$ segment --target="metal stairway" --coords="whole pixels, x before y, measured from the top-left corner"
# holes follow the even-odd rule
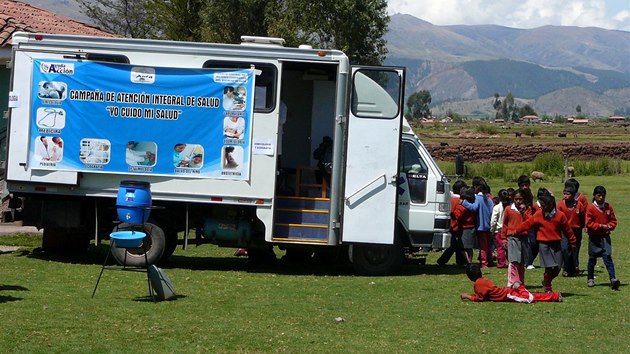
[[[285,242],[308,243],[328,243],[330,198],[324,198],[283,196],[276,199],[276,209],[273,241]]]

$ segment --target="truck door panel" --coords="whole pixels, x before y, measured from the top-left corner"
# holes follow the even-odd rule
[[[348,121],[348,136],[346,149],[343,226],[342,241],[347,242],[386,244],[393,244],[396,215],[397,197],[398,157],[401,130],[402,84],[404,80],[404,70],[389,68],[353,68],[352,83],[352,101]]]

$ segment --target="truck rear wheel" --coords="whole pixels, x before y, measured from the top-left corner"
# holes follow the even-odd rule
[[[147,267],[146,262],[150,264],[154,264],[160,261],[165,251],[166,243],[164,231],[157,225],[150,223],[145,223],[142,225],[134,225],[123,223],[118,226],[114,231],[131,230],[141,231],[147,234],[143,241],[143,248],[133,249],[129,249],[112,247],[111,251],[113,256],[119,264],[134,267]],[[146,250],[146,261],[145,260],[145,254],[144,250]]]
[[[361,275],[372,276],[380,276],[395,273],[401,267],[404,257],[403,248],[400,244],[388,245],[362,244],[355,244],[350,246],[350,259],[356,272]]]

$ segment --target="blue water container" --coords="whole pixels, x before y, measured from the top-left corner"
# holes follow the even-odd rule
[[[141,181],[121,181],[116,202],[118,218],[121,222],[128,223],[134,223],[138,224],[146,222],[149,218],[152,201],[150,187],[150,183]]]

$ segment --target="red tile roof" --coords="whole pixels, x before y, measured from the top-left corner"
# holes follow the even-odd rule
[[[98,36],[113,37],[119,37],[119,36],[102,30],[96,27],[51,12],[19,1],[9,0],[0,0],[0,47],[9,46],[11,43],[11,37],[13,33],[18,31],[47,33],[58,34],[68,34]]]

